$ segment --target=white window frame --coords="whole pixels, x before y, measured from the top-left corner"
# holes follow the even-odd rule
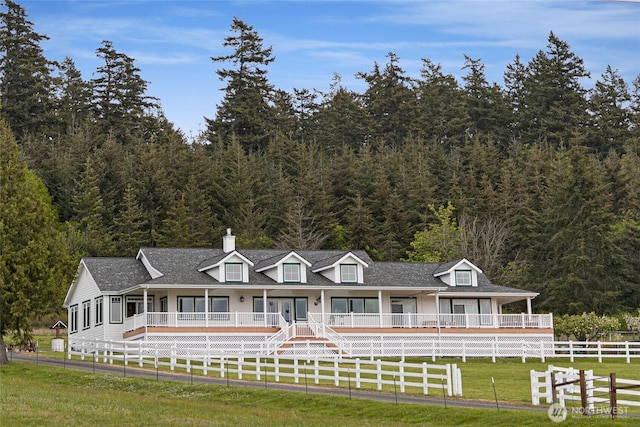
[[[244,268],[242,263],[225,263],[225,282],[243,282],[243,272]],[[232,271],[229,267],[239,267],[239,271]]]
[[[468,287],[473,285],[473,278],[472,271],[470,270],[456,270],[455,273],[455,278],[456,286],[464,286]],[[460,280],[464,278],[469,280]],[[468,276],[469,277],[465,277],[463,276]]]
[[[78,331],[78,313],[79,309],[78,304],[77,304],[70,306],[70,323],[69,327],[70,329],[70,333],[77,333]]]
[[[301,283],[301,267],[300,263],[283,263],[283,282]]]
[[[358,283],[358,268],[357,264],[340,264],[340,283]],[[349,270],[354,269],[351,271]]]
[[[110,299],[110,305],[109,309],[110,315],[110,323],[118,324],[123,323],[123,296],[111,296]],[[116,309],[113,308],[116,307]]]
[[[83,326],[83,330],[89,329],[91,326],[91,300],[87,300],[82,302],[83,322],[82,321]]]
[[[95,326],[101,325],[103,322],[103,297],[101,296],[96,298],[95,299]]]

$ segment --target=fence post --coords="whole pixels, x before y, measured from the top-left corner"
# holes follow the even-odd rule
[[[585,372],[582,368],[579,371],[579,382],[580,388],[581,404],[583,417],[589,415],[590,413],[588,406],[587,391],[587,387],[585,377]]]
[[[378,391],[382,390],[382,372],[381,361],[379,358],[376,362],[377,367],[377,387]]]
[[[462,361],[466,363],[466,343],[464,339],[462,341]]]
[[[293,361],[294,363],[294,383],[297,384],[299,383],[299,360],[296,356]]]
[[[630,363],[629,343],[628,341],[627,341],[625,341],[625,347],[626,359],[626,363]]]
[[[544,345],[544,341],[541,341],[540,344],[540,359],[541,363],[543,363],[545,362]]]
[[[139,341],[138,356],[139,354],[139,367],[142,367],[143,365],[142,347],[143,342],[141,341]]]
[[[447,392],[448,396],[452,396],[452,373],[451,364],[447,364],[446,367],[447,387]]]
[[[492,341],[492,362],[495,363],[496,363],[496,341],[495,336]]]
[[[124,366],[127,366],[128,362],[128,343],[129,342],[125,341],[122,343],[124,344],[123,355],[123,362]]]
[[[601,341],[598,341],[597,343],[598,355],[598,359],[599,363],[602,363],[602,350]]]
[[[258,355],[256,358],[256,367],[255,365],[256,373],[256,381],[260,381],[260,358]],[[266,361],[265,362],[266,364]]]
[[[360,358],[356,358],[355,362],[356,380],[356,388],[360,389],[360,374],[361,376],[360,369]]]
[[[436,358],[435,340],[432,340],[432,362],[435,362]]]
[[[570,360],[573,364],[574,360],[573,343],[572,341],[569,341],[569,348],[570,356]]]
[[[424,395],[428,395],[428,387],[429,389],[428,378],[427,366],[426,362],[423,362],[423,388],[423,393]]]
[[[279,356],[276,354],[274,354],[274,380],[275,382],[279,382]]]
[[[616,373],[610,373],[609,383],[610,403],[610,414],[612,418],[616,418],[618,413],[617,402],[617,394],[616,377]]]
[[[522,342],[522,350],[521,348],[522,356],[522,363],[525,363],[526,361],[526,344],[524,340]]]
[[[339,374],[340,374],[339,370],[338,359],[336,358],[334,358],[334,382],[336,387],[339,386],[339,381],[340,377]]]
[[[399,367],[400,385],[400,389],[401,393],[404,393],[405,391],[405,384],[404,365],[404,361],[400,361],[402,362],[399,362]]]
[[[317,354],[314,360],[314,380],[316,385],[319,384],[319,360]]]

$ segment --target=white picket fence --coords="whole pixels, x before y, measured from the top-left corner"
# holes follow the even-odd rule
[[[570,367],[565,368],[549,365],[546,372],[530,371],[532,404],[540,405],[543,398],[546,404],[552,404],[554,400],[552,393],[552,373],[556,384],[566,383],[579,380],[579,370]],[[598,405],[610,407],[610,396],[611,388],[609,376],[600,377],[594,376],[593,370],[585,370],[585,378],[588,410],[592,413],[597,412]],[[617,407],[628,406],[640,407],[640,380],[633,380],[616,378],[615,383],[617,387]],[[571,384],[567,384],[556,387],[556,402],[564,407],[568,407],[567,402],[574,401],[581,402],[581,393],[579,384],[576,382]]]
[[[417,389],[427,396],[430,391],[446,392],[447,396],[462,396],[462,385],[461,372],[456,364],[437,365],[433,364],[380,361],[363,361],[358,358],[349,359],[338,356],[331,358],[315,356],[308,357],[277,355],[263,356],[252,354],[226,354],[219,352],[207,352],[200,348],[192,348],[185,346],[151,344],[141,341],[112,341],[81,339],[70,341],[66,357],[79,356],[83,360],[89,358],[94,361],[112,364],[116,361],[121,362],[126,366],[130,363],[137,363],[139,367],[150,366],[156,368],[167,366],[171,370],[181,368],[189,372],[200,370],[203,375],[213,374],[223,378],[232,374],[241,380],[246,378],[257,381],[269,381],[280,382],[282,378],[292,378],[294,383],[298,384],[302,381],[308,381],[317,384],[331,382],[337,387],[354,384],[358,390],[364,384],[375,384],[377,390],[382,390],[384,385],[398,387],[401,393],[405,393],[407,388]]]

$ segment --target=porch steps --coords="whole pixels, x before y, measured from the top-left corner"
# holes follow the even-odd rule
[[[291,339],[280,346],[276,352],[277,355],[291,354],[295,354],[296,347],[303,348],[305,353],[311,350],[318,355],[332,355],[341,354],[345,356],[348,355],[343,351],[341,352],[338,347],[332,342],[325,338],[309,337],[297,337]]]

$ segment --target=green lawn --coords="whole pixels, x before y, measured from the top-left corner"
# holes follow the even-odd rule
[[[386,403],[342,397],[311,395],[248,388],[199,385],[121,377],[110,375],[94,374],[15,361],[0,368],[0,425],[58,426],[75,425],[123,426],[188,425],[226,426],[399,426],[406,425],[441,426],[480,425],[489,423],[493,426],[526,426],[553,425],[544,412],[466,409],[460,408]],[[585,419],[572,415],[561,425],[636,425],[639,420],[598,418]]]

